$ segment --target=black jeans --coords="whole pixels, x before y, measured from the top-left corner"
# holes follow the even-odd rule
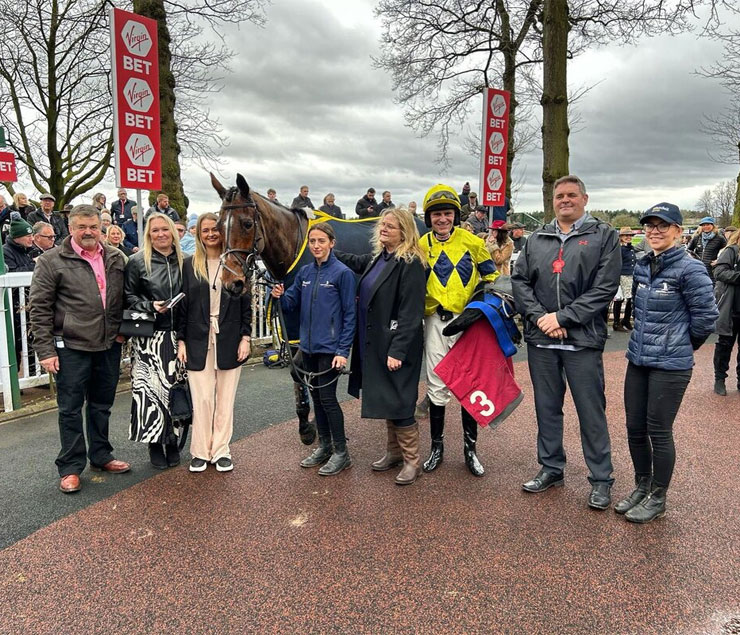
[[[605,411],[604,375],[602,350],[585,348],[577,351],[541,348],[529,343],[528,348],[529,368],[533,389],[538,426],[538,461],[548,473],[562,474],[566,463],[566,455],[563,443],[563,407],[566,389],[566,379],[575,405],[579,421],[583,454],[590,473],[588,478],[591,483],[602,483],[613,484],[610,440]]]
[[[635,365],[629,361],[624,384],[624,397],[628,442],[636,476],[640,477],[652,475],[654,487],[669,487],[675,463],[675,449],[672,428],[685,392],[692,375],[692,370],[669,371]]]
[[[728,336],[724,336],[720,335],[715,346],[714,357],[714,368],[715,380],[724,380],[728,375],[728,371],[733,349],[735,345],[740,339],[740,316],[732,316],[732,335]],[[737,354],[736,377],[739,387],[740,385],[740,349]],[[740,293],[740,289],[736,292]]]
[[[338,374],[336,370],[329,370],[329,372],[313,378],[311,382],[312,387],[311,394],[314,405],[318,435],[321,440],[332,441],[336,451],[344,451],[346,444],[343,413],[336,396],[337,382],[333,381]],[[302,352],[303,368],[311,372],[320,372],[330,369],[334,355],[321,353],[311,354]]]
[[[82,407],[87,402],[85,421],[89,446],[87,456],[92,465],[101,466],[113,459],[113,449],[108,440],[110,410],[114,400],[120,372],[121,344],[115,343],[109,350],[95,352],[78,351],[66,347],[56,350],[59,360],[59,371],[56,377],[61,449],[56,461],[60,476],[82,473],[86,465],[86,447],[83,429]]]

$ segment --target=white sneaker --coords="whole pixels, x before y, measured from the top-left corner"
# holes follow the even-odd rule
[[[230,458],[226,457],[222,457],[218,459],[215,465],[218,472],[227,472],[233,470],[233,463]]]

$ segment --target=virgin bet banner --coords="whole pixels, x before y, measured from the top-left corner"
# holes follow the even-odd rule
[[[15,158],[14,154],[11,152],[0,151],[0,182],[17,182],[17,174]]]
[[[112,61],[116,184],[120,187],[138,189],[157,190],[161,188],[161,158],[157,32],[157,21],[129,12],[111,8],[111,47]]]
[[[485,206],[500,206],[505,204],[505,195],[506,185],[510,95],[508,91],[486,88],[483,94],[483,110],[480,194],[479,201]]]

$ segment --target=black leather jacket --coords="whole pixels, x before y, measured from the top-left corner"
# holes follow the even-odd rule
[[[144,254],[143,250],[136,253],[129,259],[125,270],[124,291],[127,308],[150,312],[156,314],[155,330],[176,330],[175,317],[172,310],[162,314],[156,312],[153,305],[154,301],[167,300],[171,298],[182,290],[182,273],[178,265],[177,256],[175,250],[167,257],[155,250],[152,250],[151,271],[147,273],[144,260]]]

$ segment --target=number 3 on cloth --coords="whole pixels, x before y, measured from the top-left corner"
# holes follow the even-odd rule
[[[493,415],[495,411],[495,405],[491,402],[483,391],[477,390],[472,393],[469,398],[470,403],[474,405],[478,403],[480,404],[480,415],[487,417]]]

